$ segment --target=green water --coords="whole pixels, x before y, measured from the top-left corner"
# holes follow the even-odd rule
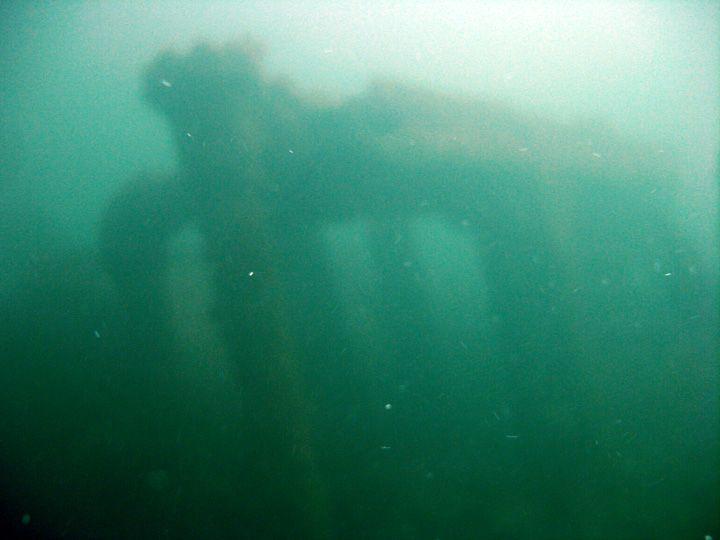
[[[312,4],[73,3],[6,5],[0,8],[0,346],[0,537],[21,538],[700,539],[720,537],[720,459],[717,209],[719,11],[714,3],[562,6],[548,3],[435,6],[426,3]],[[249,34],[266,49],[254,68],[245,49],[225,48]]]

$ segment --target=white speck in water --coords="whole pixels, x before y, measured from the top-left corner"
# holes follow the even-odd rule
[[[713,540],[712,536],[710,535],[705,535],[704,540]]]
[[[99,332],[98,330],[94,330],[94,336],[99,339],[101,337]]]
[[[518,439],[519,437],[519,435],[515,435],[509,434],[504,436],[508,439]]]
[[[391,410],[392,408],[392,404],[388,403],[386,405],[385,403],[385,407],[384,405],[385,410]]]
[[[172,87],[172,83],[166,80],[167,79],[162,79],[160,82],[162,86],[167,87]]]
[[[524,153],[528,151],[528,148],[526,147],[522,147],[518,149],[518,152]]]
[[[294,154],[294,150],[290,149],[288,150],[290,154]]]
[[[601,157],[601,154],[597,153],[598,152],[594,152],[593,151],[592,156],[597,159]]]
[[[412,267],[412,261],[404,261],[403,263],[403,267],[408,268]]]
[[[667,272],[663,274],[665,275],[663,276],[667,277],[672,276],[672,273],[671,272]]]
[[[601,284],[605,286],[609,285],[610,283],[610,279],[606,277],[605,277],[601,279]]]
[[[250,271],[248,274],[249,277],[252,277],[254,275],[254,271]]]
[[[23,515],[21,519],[21,523],[24,525],[28,525],[29,524],[31,519],[29,513],[28,515],[27,513]]]
[[[384,445],[380,447],[380,449],[386,451],[391,449],[391,447],[389,446],[384,446]]]
[[[335,51],[331,48],[325,48],[324,50],[323,48],[323,53],[326,54],[331,54]]]
[[[188,138],[192,138],[192,134],[190,132],[186,132],[186,135]]]

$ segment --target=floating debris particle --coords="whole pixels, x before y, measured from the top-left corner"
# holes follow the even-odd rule
[[[162,79],[160,82],[162,86],[170,88],[171,86],[172,88],[172,83],[165,79]]]
[[[21,522],[24,525],[28,525],[30,522],[31,518],[29,514],[26,513],[22,515]]]
[[[94,330],[94,332],[93,332],[95,337],[99,339],[101,337],[99,332],[98,330]]]
[[[391,403],[387,403],[387,405],[386,403],[384,407],[385,409],[386,410],[390,410],[392,409],[392,405]]]

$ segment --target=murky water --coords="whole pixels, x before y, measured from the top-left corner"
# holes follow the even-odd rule
[[[589,538],[717,538],[720,532],[717,197],[719,11],[715,4],[457,4],[440,7],[429,3],[245,4],[162,2],[149,4],[79,3],[0,7],[0,108],[4,121],[0,176],[0,504],[3,538]]]

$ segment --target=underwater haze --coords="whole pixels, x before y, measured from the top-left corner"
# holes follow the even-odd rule
[[[720,148],[720,9],[715,2],[170,2],[6,2],[0,8],[0,315],[0,537],[24,538],[691,539],[720,538],[720,431],[718,171]]]

